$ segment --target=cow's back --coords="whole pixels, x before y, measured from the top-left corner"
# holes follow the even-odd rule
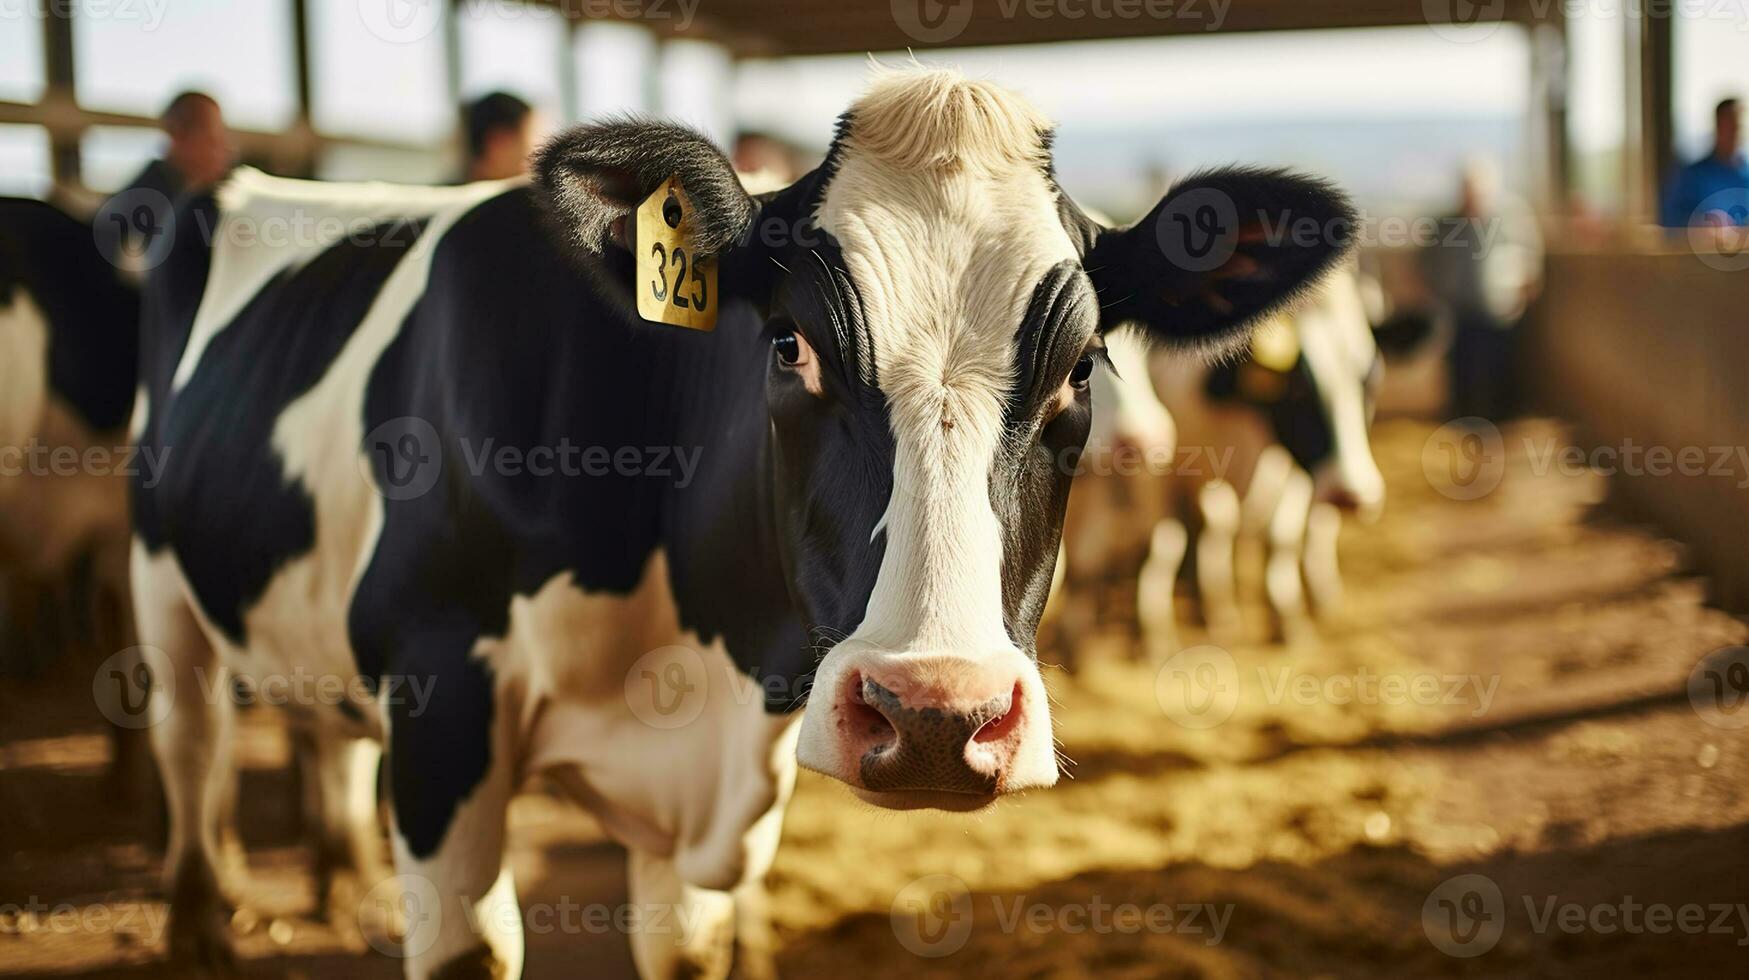
[[[386,351],[419,323],[436,247],[455,223],[485,199],[515,191],[498,184],[442,189],[319,185],[271,178],[244,170],[217,194],[194,197],[177,210],[173,239],[147,290],[142,367],[145,409],[136,421],[138,443],[163,458],[157,481],[134,480],[135,533],[149,552],[173,554],[189,591],[212,627],[235,647],[274,653],[266,663],[307,662],[313,653],[341,670],[347,650],[346,613],[352,590],[381,529],[383,497],[360,462],[367,398]]]

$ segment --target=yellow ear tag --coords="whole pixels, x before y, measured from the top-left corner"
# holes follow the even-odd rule
[[[715,329],[718,307],[716,259],[695,257],[690,244],[695,211],[692,203],[677,179],[669,178],[641,203],[636,212],[636,247],[638,251],[633,285],[639,315],[644,319],[702,331]]]
[[[1297,363],[1300,355],[1300,345],[1296,326],[1287,317],[1275,317],[1259,328],[1254,335],[1251,350],[1251,359],[1258,365],[1278,373],[1286,373],[1292,370]]]

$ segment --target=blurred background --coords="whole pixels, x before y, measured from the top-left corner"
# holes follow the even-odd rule
[[[1043,634],[1068,781],[975,818],[878,814],[804,774],[768,896],[784,976],[903,976],[1575,976],[1616,969],[1667,977],[1741,974],[1749,943],[1749,569],[1749,251],[1731,227],[1749,224],[1738,102],[1749,95],[1749,0],[1180,0],[1149,5],[1127,0],[457,0],[0,0],[0,195],[42,198],[84,217],[127,187],[186,188],[239,160],[279,175],[434,184],[515,174],[541,137],[569,124],[631,112],[679,118],[713,136],[748,174],[784,182],[816,165],[874,62],[948,64],[1019,90],[1057,122],[1056,171],[1070,196],[1121,221],[1134,220],[1179,176],[1230,162],[1300,167],[1351,190],[1363,210],[1357,286],[1381,347],[1387,367],[1370,446],[1391,496],[1381,521],[1342,532],[1345,611],[1292,643],[1273,628],[1256,567],[1238,571],[1244,623],[1223,633],[1166,581],[1164,620],[1183,622],[1168,649],[1149,654],[1135,561],[1111,562],[1084,614]],[[156,817],[109,782],[114,750],[91,703],[91,658],[23,655],[9,633],[0,669],[0,975],[156,976]],[[242,730],[240,827],[250,909],[233,922],[250,976],[398,977],[400,965],[312,912],[286,735],[255,711]],[[577,810],[539,792],[517,802],[514,846],[525,908],[624,899],[623,858]],[[559,926],[531,932],[529,976],[627,976],[624,935]],[[1206,648],[1186,666],[1214,671],[1225,707],[1211,724],[1159,661]],[[1175,925],[1136,932],[1073,927],[1112,902],[1166,911]],[[1702,911],[1703,928],[1604,927],[1635,904]],[[1646,449],[1701,454],[1696,472],[1647,465]],[[1117,515],[1137,510],[1135,490],[1085,491]],[[1440,692],[1424,698],[1382,692],[1390,681]],[[1482,243],[1443,237],[1454,228],[1482,231]],[[1578,928],[1548,917],[1577,906]]]

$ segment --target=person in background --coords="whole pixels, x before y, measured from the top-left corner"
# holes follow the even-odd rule
[[[1458,212],[1441,220],[1440,234],[1421,253],[1422,275],[1432,297],[1449,311],[1456,328],[1450,355],[1450,400],[1453,417],[1505,418],[1514,410],[1513,331],[1541,286],[1542,236],[1529,207],[1502,192],[1498,169],[1489,161],[1472,161],[1463,172]]]
[[[1749,162],[1740,150],[1742,115],[1740,100],[1728,97],[1715,108],[1715,136],[1713,149],[1706,157],[1678,170],[1667,187],[1662,209],[1661,224],[1672,229],[1696,225],[1749,225]]]
[[[217,100],[201,91],[185,91],[175,96],[160,116],[160,125],[170,140],[164,157],[150,161],[126,186],[106,201],[98,213],[98,241],[106,257],[120,268],[150,266],[144,255],[160,238],[167,227],[175,200],[183,193],[212,186],[226,176],[237,161],[234,143]]]
[[[521,176],[527,172],[528,161],[538,137],[537,114],[525,100],[504,92],[493,92],[467,103],[463,109],[463,126],[468,154],[464,177],[466,181],[498,180]]]
[[[732,164],[750,193],[760,193],[785,187],[794,182],[804,171],[799,159],[800,155],[790,144],[772,134],[755,130],[743,130],[738,134],[731,153]]]

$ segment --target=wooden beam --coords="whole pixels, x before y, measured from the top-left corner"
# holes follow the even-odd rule
[[[42,20],[46,86],[42,100],[47,106],[76,107],[75,72],[75,51],[73,19],[76,5],[71,3],[46,3]],[[60,130],[50,129],[52,176],[57,184],[74,185],[79,182],[81,169],[80,146],[81,130]]]
[[[1127,0],[769,0],[699,0],[693,20],[682,31],[677,0],[541,0],[578,19],[614,18],[647,9],[651,16],[631,19],[662,36],[708,39],[722,44],[741,57],[831,54],[1176,35],[1305,29],[1410,26],[1452,22],[1463,10],[1478,7],[1469,0],[1348,0],[1336,3],[1301,0]],[[957,32],[935,43],[906,32],[898,15],[912,1],[951,19],[955,10],[970,10],[970,15]],[[1502,0],[1498,10],[1482,10],[1487,20],[1529,24],[1560,19],[1560,5],[1546,0]]]

